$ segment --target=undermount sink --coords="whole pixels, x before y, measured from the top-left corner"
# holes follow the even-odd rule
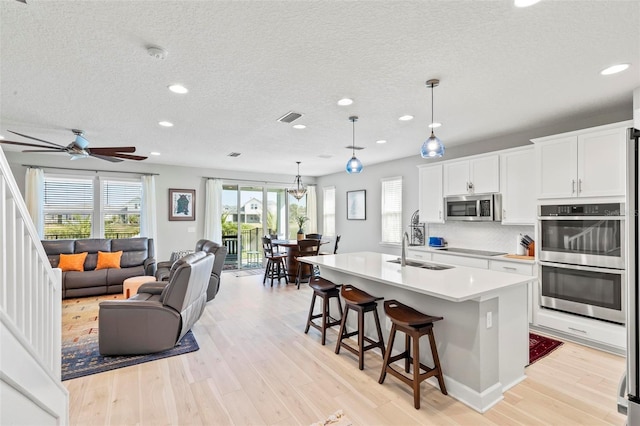
[[[417,261],[413,260],[406,260],[406,266],[418,267],[419,268],[433,270],[445,270],[455,268],[452,266],[447,266],[439,264],[430,263]],[[401,258],[391,260],[387,261],[391,263],[401,264]]]

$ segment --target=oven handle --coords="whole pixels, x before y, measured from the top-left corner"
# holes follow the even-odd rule
[[[561,220],[615,220],[624,221],[626,217],[622,216],[538,216],[538,220],[552,220],[556,221]]]
[[[580,265],[569,264],[559,263],[555,263],[543,261],[539,261],[538,263],[543,266],[547,266],[560,268],[577,270],[594,272],[598,272],[622,275],[625,273],[624,269],[612,269],[608,268],[592,267]]]

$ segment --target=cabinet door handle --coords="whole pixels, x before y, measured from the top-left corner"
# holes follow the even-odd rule
[[[516,271],[518,269],[514,267],[509,267],[503,266],[503,269],[508,270]]]
[[[581,193],[582,191],[582,180],[580,179],[578,179],[578,193]]]
[[[474,187],[472,182],[469,182],[468,184],[468,188],[469,192],[473,193],[473,189]]]
[[[572,327],[568,327],[569,330],[585,334],[587,334],[587,331],[579,329],[574,328]]]
[[[505,218],[506,220],[506,209],[503,209],[502,215],[504,220]]]
[[[572,181],[572,189],[571,194],[574,194],[575,192],[575,186],[576,182],[574,178]]]
[[[439,211],[439,219],[442,219],[442,211]]]

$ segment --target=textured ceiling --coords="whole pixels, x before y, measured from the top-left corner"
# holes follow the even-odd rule
[[[448,147],[478,141],[625,106],[631,111],[633,89],[640,87],[640,1],[545,1],[526,9],[515,8],[510,1],[147,1],[55,1],[29,0],[27,5],[14,0],[1,0],[0,5],[0,134],[11,140],[28,141],[8,134],[7,128],[65,145],[72,140],[71,128],[83,129],[92,146],[136,145],[138,155],[160,150],[162,154],[145,162],[252,171],[295,173],[295,161],[302,161],[301,174],[316,176],[344,170],[353,133],[348,116],[357,114],[356,145],[366,148],[356,154],[366,165],[417,154],[428,133],[431,97],[424,81],[439,77],[441,84],[435,90],[435,119],[444,125],[435,131]],[[289,111],[303,112],[304,131],[275,120]],[[607,77],[599,76],[599,70],[619,62],[633,63],[627,72]],[[159,45],[169,52],[166,60],[157,60],[145,52],[148,45]],[[181,82],[191,91],[185,95],[172,94],[166,86]],[[354,98],[354,105],[340,108],[335,102],[342,97]],[[83,167],[103,165],[100,159],[85,159]],[[157,126],[160,119],[174,122],[172,129]],[[414,114],[414,121],[400,122],[399,115]],[[235,159],[225,156],[232,151],[243,154]]]

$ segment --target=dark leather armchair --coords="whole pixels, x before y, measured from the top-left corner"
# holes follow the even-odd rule
[[[220,277],[227,253],[227,247],[206,239],[201,239],[196,243],[195,250],[196,252],[203,251],[207,253],[211,253],[215,255],[215,259],[211,274],[209,285],[207,291],[207,301],[213,300],[219,290],[220,282]],[[170,279],[175,261],[164,261],[158,263],[157,271],[155,276],[158,281],[168,281]]]
[[[175,269],[168,284],[156,282],[143,284],[136,295],[126,300],[104,301],[100,303],[99,316],[99,350],[101,355],[122,355],[145,354],[163,351],[174,347],[199,319],[205,308],[209,279],[214,262],[214,255],[201,251],[184,257],[174,263]]]

